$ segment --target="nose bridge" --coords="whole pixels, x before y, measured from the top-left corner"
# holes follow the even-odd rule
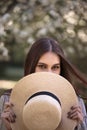
[[[51,70],[47,71],[50,72],[54,72]]]
[[[51,67],[48,67],[47,70],[47,72],[52,72],[52,71]]]

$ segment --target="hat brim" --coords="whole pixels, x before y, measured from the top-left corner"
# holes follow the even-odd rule
[[[47,91],[55,94],[59,99],[61,103],[62,109],[62,118],[60,123],[57,129],[58,130],[74,130],[75,126],[76,126],[76,122],[68,118],[67,119],[67,114],[70,110],[71,106],[77,105],[78,103],[77,97],[72,85],[64,78],[61,76],[53,73],[43,72],[37,72],[39,73],[34,73],[27,76],[23,78],[19,81],[18,82],[13,89],[10,100],[14,105],[13,109],[16,115],[17,116],[16,121],[13,125],[12,123],[12,130],[28,130],[25,126],[24,124],[22,114],[23,116],[23,108],[25,103],[27,99],[33,95],[34,93],[42,91]]]

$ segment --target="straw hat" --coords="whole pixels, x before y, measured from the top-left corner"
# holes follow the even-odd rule
[[[34,73],[27,76],[21,79],[15,86],[12,91],[10,100],[14,105],[13,109],[17,117],[16,120],[16,122],[11,124],[12,130],[75,130],[73,129],[77,126],[76,122],[68,118],[67,119],[67,114],[70,110],[71,106],[79,104],[78,103],[77,97],[74,90],[72,86],[66,79],[59,75],[53,73],[43,72],[37,72],[39,73]]]

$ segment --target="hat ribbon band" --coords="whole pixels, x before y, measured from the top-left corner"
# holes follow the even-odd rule
[[[57,102],[58,100],[58,102],[61,106],[61,103],[58,97],[52,93],[50,92],[45,91],[41,91],[36,93],[35,93],[31,96],[29,97],[25,103],[25,105],[28,101],[36,96],[42,95],[46,95],[50,96],[56,100]]]

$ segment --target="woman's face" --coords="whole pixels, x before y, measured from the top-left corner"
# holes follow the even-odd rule
[[[60,57],[55,54],[56,53],[50,52],[46,52],[48,53],[43,54],[39,60],[35,69],[35,72],[52,72],[58,74],[60,74],[61,69],[60,62]]]

